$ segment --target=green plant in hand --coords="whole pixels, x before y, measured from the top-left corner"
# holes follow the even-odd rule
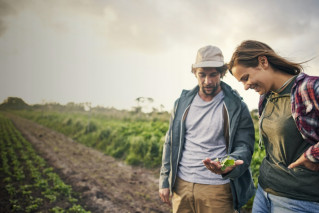
[[[214,160],[218,162],[219,161],[222,167],[221,168],[222,171],[224,171],[227,167],[232,166],[236,165],[235,164],[235,160],[229,158],[231,157],[227,156],[226,158],[218,160],[220,159],[217,158]]]

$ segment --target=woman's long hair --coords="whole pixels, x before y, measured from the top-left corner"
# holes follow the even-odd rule
[[[259,63],[258,58],[260,56],[264,56],[268,58],[268,62],[273,69],[293,75],[296,75],[303,71],[302,63],[296,63],[289,61],[282,57],[277,54],[271,47],[264,43],[257,41],[251,40],[244,41],[238,46],[233,54],[228,66],[229,71],[232,73],[232,68],[237,65],[241,65],[245,67],[257,67]]]

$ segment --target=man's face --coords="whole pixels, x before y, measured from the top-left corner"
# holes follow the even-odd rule
[[[210,96],[211,98],[214,97],[220,90],[220,73],[215,69],[217,68],[197,68],[195,74],[196,78],[197,78],[200,89],[199,93],[205,97],[209,98]]]

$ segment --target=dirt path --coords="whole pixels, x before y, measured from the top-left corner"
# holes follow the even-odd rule
[[[93,213],[112,212],[118,212],[122,213],[127,212],[170,212],[170,209],[159,200],[158,193],[158,181],[153,171],[128,166],[96,150],[84,146],[61,134],[30,121],[10,114],[6,115],[13,121],[15,125],[22,133],[25,138],[33,144],[35,148],[42,157],[47,160],[48,164],[58,170],[59,173],[64,181],[72,186],[74,190],[81,193],[85,204]]]

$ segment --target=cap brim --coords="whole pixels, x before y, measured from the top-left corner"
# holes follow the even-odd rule
[[[208,67],[221,67],[225,64],[223,62],[217,61],[205,61],[203,62],[197,63],[192,65],[193,68]]]

